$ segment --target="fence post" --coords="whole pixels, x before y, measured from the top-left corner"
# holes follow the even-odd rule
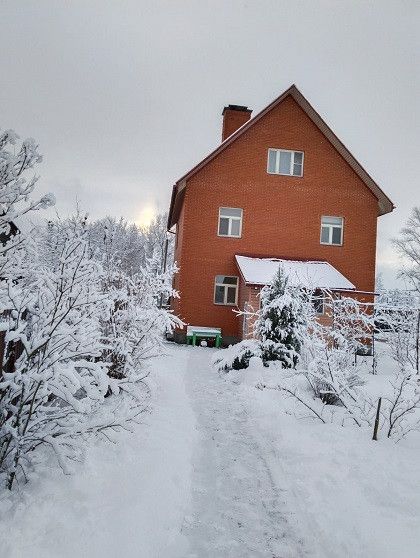
[[[375,441],[377,441],[377,437],[379,425],[380,416],[381,400],[382,398],[380,397],[378,401],[378,403],[375,420],[374,427],[373,438],[371,438]]]

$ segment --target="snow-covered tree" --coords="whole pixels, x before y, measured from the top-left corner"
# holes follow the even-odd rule
[[[165,259],[168,267],[172,266],[174,255],[174,236],[167,232],[167,224],[168,216],[167,212],[162,214],[158,214],[152,221],[149,226],[141,229],[142,231],[145,242],[145,254],[148,259],[154,258],[156,262],[160,263],[159,271],[163,271]]]
[[[405,263],[400,275],[407,280],[414,292],[417,302],[415,306],[416,310],[411,316],[409,327],[414,329],[414,334],[413,339],[415,346],[416,361],[415,366],[418,375],[420,372],[420,308],[418,302],[420,299],[420,207],[414,207],[405,227],[402,230],[399,238],[394,239],[394,244]]]
[[[144,236],[142,230],[134,224],[130,224],[122,218],[118,219],[109,216],[88,224],[88,232],[90,249],[93,257],[99,260],[107,273],[112,273],[117,269],[121,272],[130,277],[134,276],[146,263],[146,245]]]
[[[380,272],[376,275],[375,282],[375,292],[379,294],[385,291],[383,274],[384,273]]]
[[[49,222],[44,234],[43,246],[46,260],[77,222],[83,220],[90,256],[102,266],[103,272],[100,288],[101,293],[109,299],[109,308],[103,315],[101,321],[104,336],[110,341],[102,356],[109,365],[109,374],[113,377],[133,381],[135,377],[145,377],[144,362],[162,350],[162,341],[165,333],[181,323],[172,313],[162,306],[161,301],[178,295],[171,287],[173,273],[177,270],[173,264],[163,270],[159,252],[154,251],[150,258],[146,256],[143,232],[134,225],[128,225],[125,221],[108,218],[89,224],[87,217],[77,215],[69,219]]]
[[[405,264],[401,272],[401,276],[406,279],[413,289],[420,294],[420,207],[414,207],[405,227],[401,231],[399,238],[393,240],[394,245],[400,255],[403,259]]]
[[[130,277],[136,275],[144,266],[149,265],[153,261],[155,268],[154,272],[158,274],[173,266],[173,236],[166,231],[167,214],[158,214],[148,227],[140,227],[123,219],[109,216],[92,222],[78,211],[71,219],[59,219],[51,220],[46,228],[42,226],[38,227],[36,233],[43,237],[44,251],[44,257],[48,260],[54,259],[54,254],[57,238],[67,221],[85,219],[90,252],[92,256],[100,262],[106,272],[113,272],[117,269]]]
[[[161,295],[173,294],[170,284],[171,272],[158,276],[145,266],[134,279],[115,269],[112,276],[105,272],[100,262],[92,258],[86,220],[73,218],[56,225],[54,252],[56,257],[45,266],[45,258],[39,258],[36,249],[18,251],[28,270],[16,283],[13,277],[8,278],[6,293],[2,301],[8,305],[1,326],[6,332],[6,351],[0,384],[0,474],[7,476],[7,484],[10,489],[18,472],[25,474],[39,446],[51,446],[64,469],[67,460],[79,457],[88,434],[107,435],[107,431],[124,427],[142,411],[140,382],[147,375],[146,360],[160,353],[164,333],[179,322],[167,311],[158,307],[157,301]]]
[[[273,278],[272,282],[261,290],[261,305],[259,310],[255,311],[248,310],[242,313],[246,318],[255,320],[253,328],[254,340],[244,340],[230,348],[226,355],[216,356],[214,363],[219,370],[239,369],[247,368],[250,360],[254,356],[260,358],[266,366],[271,361],[278,361],[283,368],[295,368],[298,364],[303,343],[315,313],[315,309],[312,300],[313,290],[299,286],[291,286],[287,275],[281,265]]]
[[[307,328],[307,317],[309,294],[304,289],[290,286],[289,281],[284,269],[280,266],[271,283],[261,289],[261,308],[257,315],[255,326],[256,335],[261,341],[262,358],[264,362],[276,360],[281,362],[284,368],[295,368],[298,362],[301,350],[302,340]]]
[[[130,267],[130,259],[137,255],[137,247],[143,246],[138,229],[112,221],[112,243],[105,226],[104,250],[93,241],[94,235],[86,218],[79,214],[65,221],[50,221],[43,230],[41,226],[26,237],[10,224],[29,211],[49,206],[54,202],[50,195],[37,202],[29,201],[37,178],[27,180],[24,172],[41,160],[33,141],[24,142],[15,156],[10,148],[16,141],[16,136],[10,132],[0,136],[0,229],[1,233],[0,326],[5,348],[0,370],[0,477],[10,489],[17,478],[26,477],[40,454],[36,449],[43,447],[52,448],[64,470],[69,459],[80,458],[86,443],[86,437],[93,434],[108,437],[112,430],[124,428],[143,411],[141,381],[147,373],[144,362],[159,351],[163,334],[178,322],[172,315],[157,304],[161,297],[176,296],[170,285],[172,269],[162,272],[154,259],[146,258],[144,249],[139,251],[144,261]]]
[[[28,172],[43,160],[38,151],[38,147],[33,139],[27,139],[19,144],[19,137],[12,129],[0,132],[0,276],[5,275],[7,263],[11,265],[11,260],[6,257],[7,253],[20,245],[23,241],[23,236],[18,229],[17,222],[21,217],[32,211],[46,208],[54,205],[55,201],[53,194],[48,194],[39,199],[33,200],[31,196],[38,180],[37,176],[28,176]]]
[[[158,355],[162,352],[162,345],[165,333],[172,332],[175,326],[183,323],[166,309],[161,307],[159,303],[162,298],[166,299],[172,296],[178,296],[171,286],[173,273],[177,270],[172,267],[164,272],[157,275],[154,260],[147,262],[134,277],[128,277],[121,273],[115,272],[112,277],[108,276],[102,287],[113,302],[102,319],[102,326],[105,333],[111,341],[105,356],[110,365],[110,374],[127,382],[136,381],[145,375],[145,364],[149,359]]]
[[[7,486],[11,489],[18,470],[25,474],[33,450],[41,445],[49,445],[56,452],[61,464],[64,457],[75,457],[74,439],[95,427],[95,413],[99,410],[109,386],[108,370],[99,359],[103,347],[99,320],[106,307],[106,300],[101,300],[97,287],[101,269],[87,257],[87,245],[79,235],[66,239],[60,251],[60,256],[54,269],[37,266],[36,261],[31,261],[31,271],[16,284],[10,277],[7,282],[7,313],[1,327],[7,331],[5,339],[6,349],[0,386],[1,391],[0,448],[0,470],[7,474]],[[102,418],[96,426],[101,429],[107,425],[108,417],[104,424]]]
[[[402,291],[397,289],[391,291],[385,292],[379,297],[375,306],[375,317],[376,323],[381,328],[385,330],[387,334],[387,341],[390,351],[392,357],[399,367],[411,368],[419,375],[420,361],[420,345],[419,341],[420,331],[420,295],[415,291]]]

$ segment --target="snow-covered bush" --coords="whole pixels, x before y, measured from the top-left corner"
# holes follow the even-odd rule
[[[41,445],[48,445],[53,449],[62,465],[65,457],[73,458],[77,456],[77,439],[91,431],[99,431],[116,424],[114,414],[103,414],[102,405],[109,388],[116,391],[107,374],[107,367],[100,359],[104,344],[101,334],[100,319],[107,306],[107,301],[98,290],[101,268],[87,257],[87,247],[82,236],[75,235],[67,240],[62,247],[59,259],[54,269],[38,266],[35,259],[31,261],[30,271],[16,283],[9,277],[7,281],[7,292],[2,299],[8,311],[1,324],[6,331],[5,342],[6,348],[1,380],[0,459],[0,471],[7,475],[7,485],[10,489],[19,470],[26,476],[34,450]]]
[[[354,418],[353,406],[358,402],[360,395],[355,388],[365,384],[360,374],[360,370],[354,360],[354,355],[344,348],[330,347],[325,346],[315,353],[314,358],[309,361],[307,366],[303,371],[312,389],[315,396],[320,398],[323,403],[331,405],[339,405],[345,407],[348,411],[351,417]],[[358,423],[358,417],[354,420]]]
[[[94,246],[86,218],[79,215],[64,221],[49,222],[46,228],[39,227],[27,238],[13,224],[22,214],[53,204],[52,195],[37,202],[28,200],[38,179],[26,179],[24,172],[41,160],[33,141],[24,142],[15,156],[10,148],[16,141],[16,135],[8,131],[0,136],[0,232],[1,236],[0,313],[0,327],[4,348],[0,377],[0,479],[10,489],[17,478],[26,478],[40,455],[36,450],[42,446],[52,449],[64,470],[69,459],[77,459],[82,455],[87,436],[94,434],[108,438],[110,431],[124,428],[144,410],[142,380],[147,373],[143,362],[159,352],[164,332],[179,322],[167,311],[157,304],[163,297],[176,296],[171,287],[172,267],[164,273],[155,258],[146,258],[143,265],[128,269],[129,252],[127,237],[137,237],[132,229],[121,241],[124,258],[118,258],[113,247],[104,258],[104,252]]]
[[[381,296],[376,305],[375,318],[376,322],[386,334],[388,344],[391,350],[391,354],[395,361],[401,365],[414,369],[419,375],[419,355],[420,347],[419,343],[420,329],[420,296],[410,291],[403,292],[395,290],[389,293],[385,293]]]
[[[401,439],[409,432],[420,428],[420,387],[417,376],[413,373],[403,369],[399,369],[390,381],[393,389],[392,395],[384,398],[386,405],[382,412],[385,418],[384,423],[386,430],[386,434],[388,438]]]
[[[116,273],[104,283],[103,287],[113,301],[107,313],[102,317],[102,324],[104,331],[110,341],[105,360],[110,363],[110,375],[129,381],[144,375],[144,365],[147,360],[160,354],[165,333],[171,333],[176,326],[181,326],[182,322],[169,311],[160,305],[159,300],[178,295],[171,287],[172,275],[177,270],[172,267],[161,273],[157,273],[153,258],[132,278]]]
[[[302,367],[315,396],[320,398],[324,403],[342,405],[351,408],[358,396],[353,390],[364,383],[361,377],[360,367],[356,358],[357,352],[365,348],[365,344],[372,332],[373,324],[373,317],[367,306],[350,297],[336,297],[330,293],[324,292],[326,302],[327,314],[330,319],[326,324],[313,318],[304,341],[304,360]]]
[[[394,244],[403,261],[403,267],[399,275],[409,284],[410,290],[385,292],[381,296],[376,307],[377,322],[385,332],[391,355],[396,365],[396,371],[391,381],[393,391],[392,396],[385,397],[385,407],[381,410],[388,436],[398,439],[404,436],[411,430],[420,428],[420,387],[419,383],[420,365],[420,207],[414,207],[410,217],[401,232],[399,238],[394,240]]]
[[[254,339],[247,339],[249,340],[244,340],[234,345],[229,346],[228,348],[217,352],[213,360],[214,366],[220,371],[239,370],[247,368],[252,357],[262,358],[262,352],[260,342]]]
[[[326,301],[326,305],[332,317],[332,326],[329,330],[333,342],[333,346],[343,348],[351,354],[365,354],[369,352],[372,346],[372,336],[374,329],[374,319],[373,304],[362,302],[353,297],[347,296],[335,296],[329,293],[325,293]]]
[[[420,428],[420,387],[418,374],[419,358],[420,296],[414,291],[394,291],[383,293],[377,304],[375,315],[382,328],[386,337],[389,353],[395,364],[395,372],[390,381],[392,388],[392,395],[383,397],[383,405],[381,410],[384,424],[383,425],[387,430],[387,436],[398,439],[405,436],[409,431]]]
[[[8,256],[9,252],[19,247],[24,240],[24,235],[20,232],[17,221],[24,215],[32,211],[46,208],[54,205],[55,201],[53,194],[48,194],[37,200],[30,199],[38,180],[37,176],[27,177],[28,171],[32,169],[43,160],[38,151],[38,147],[33,139],[26,139],[19,146],[19,136],[11,130],[0,132],[0,277],[4,277],[15,264]]]
[[[102,336],[109,341],[101,357],[108,363],[110,376],[130,382],[146,374],[144,365],[147,360],[161,352],[165,332],[171,332],[176,325],[181,325],[180,321],[163,306],[160,302],[179,295],[172,289],[172,278],[177,269],[174,264],[167,266],[166,270],[162,269],[161,255],[155,251],[151,258],[145,256],[145,248],[141,231],[135,225],[129,226],[124,221],[107,218],[90,224],[85,216],[78,214],[69,219],[50,221],[43,231],[43,250],[45,262],[50,260],[68,234],[78,226],[83,226],[89,249],[89,256],[103,268],[100,291],[110,301],[107,310],[101,317]]]

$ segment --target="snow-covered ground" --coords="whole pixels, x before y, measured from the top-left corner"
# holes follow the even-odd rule
[[[420,435],[413,433],[397,444],[389,440],[371,441],[368,430],[317,422],[309,418],[296,418],[289,401],[280,392],[254,389],[259,370],[242,371],[221,377],[210,365],[215,350],[167,345],[168,354],[156,360],[151,411],[133,433],[121,433],[116,444],[97,444],[90,449],[85,463],[78,465],[73,476],[64,476],[53,463],[16,494],[0,494],[0,558],[65,558],[69,557],[106,558],[296,558],[300,557],[329,558],[416,558],[420,553],[420,493],[418,486],[420,467]],[[372,377],[371,393],[380,392],[384,379]]]
[[[174,352],[155,361],[156,371],[150,382],[153,393],[153,408],[133,433],[120,433],[117,445],[101,443],[90,449],[85,463],[76,468],[73,476],[64,476],[54,462],[28,485],[24,486],[19,495],[0,494],[0,558],[143,558],[187,556],[188,542],[182,531],[185,516],[190,512],[191,504],[192,453],[196,445],[196,421],[186,390],[185,380],[188,354],[182,351]]]

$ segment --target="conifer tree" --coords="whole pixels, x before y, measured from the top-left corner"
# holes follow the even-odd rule
[[[305,292],[300,288],[290,287],[289,280],[284,269],[280,266],[273,279],[272,283],[264,287],[261,292],[261,307],[256,324],[256,332],[261,341],[262,356],[264,363],[275,360],[281,361],[284,368],[295,368],[298,362],[302,343],[302,337],[306,322],[306,315]]]

